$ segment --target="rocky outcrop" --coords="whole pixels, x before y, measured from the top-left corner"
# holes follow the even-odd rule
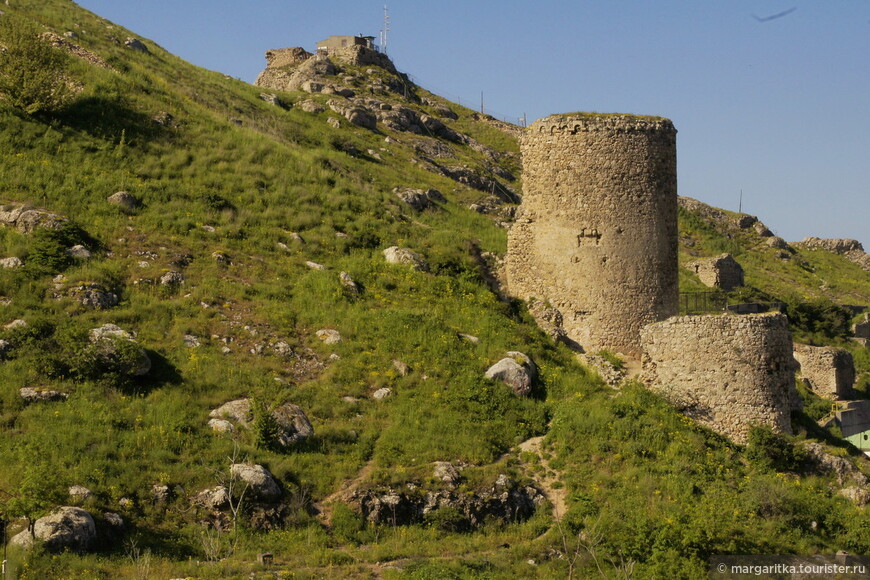
[[[393,191],[398,198],[404,203],[416,211],[422,211],[428,209],[437,208],[439,204],[447,203],[442,193],[435,189],[426,189],[426,190],[411,188],[401,188],[397,187]]]
[[[44,402],[66,401],[69,396],[67,393],[55,390],[30,387],[26,387],[19,389],[19,395],[25,404]]]
[[[80,508],[68,506],[59,508],[47,516],[37,519],[34,524],[32,537],[29,531],[23,531],[12,538],[12,543],[25,548],[30,548],[34,544],[34,540],[42,542],[45,549],[51,552],[59,552],[67,549],[79,552],[83,552],[90,548],[96,538],[96,528],[92,516],[86,511]]]
[[[425,490],[413,483],[400,488],[377,488],[354,492],[349,502],[358,509],[366,520],[377,524],[406,525],[428,521],[436,525],[447,526],[451,531],[470,530],[478,527],[488,520],[499,520],[505,523],[521,522],[531,517],[537,506],[545,501],[545,496],[535,487],[520,484],[503,474],[491,485],[472,493],[458,489],[456,483],[460,480],[454,469],[449,472],[441,468],[441,485],[438,489]]]
[[[124,45],[131,50],[145,54],[149,54],[151,52],[146,45],[140,40],[133,37],[129,37],[125,40]]]
[[[421,271],[428,271],[428,265],[419,254],[408,248],[404,248],[396,246],[391,246],[383,251],[384,256],[386,261],[391,264],[408,265],[414,270]]]
[[[29,234],[39,228],[59,229],[69,222],[68,218],[44,209],[36,208],[26,204],[14,203],[0,204],[0,226],[13,227],[22,233]]]
[[[529,395],[537,375],[537,367],[529,357],[521,352],[512,351],[507,353],[507,356],[490,367],[484,375],[488,379],[500,381],[510,387],[515,394],[522,396]]]
[[[131,194],[125,191],[119,191],[106,198],[109,204],[117,206],[125,211],[131,211],[137,208],[140,204],[138,200]]]
[[[232,478],[233,477],[247,485],[247,493],[253,498],[264,501],[273,501],[281,497],[281,491],[280,487],[270,472],[264,466],[257,464],[233,464],[230,470]]]
[[[808,237],[795,245],[816,250],[824,250],[836,254],[841,255],[858,265],[866,271],[870,271],[870,254],[865,253],[863,246],[859,241],[852,239],[822,239],[815,237]]]
[[[285,448],[305,440],[314,434],[313,427],[302,408],[291,403],[284,403],[271,411],[272,416],[279,429],[276,438],[276,443]],[[232,433],[240,428],[249,429],[254,420],[254,415],[251,400],[246,398],[229,401],[210,412],[209,426],[215,431]]]
[[[91,344],[89,352],[105,370],[135,376],[144,376],[151,370],[151,361],[144,348],[140,346],[131,333],[124,330],[113,324],[106,324],[100,327],[92,329],[89,334]]]
[[[70,286],[66,285],[64,279],[60,278],[55,285],[55,291],[52,296],[56,299],[70,298],[88,308],[99,310],[104,310],[117,306],[120,300],[117,293],[100,284],[91,282],[86,282]]]
[[[108,63],[96,54],[81,47],[67,39],[53,32],[46,32],[39,35],[45,40],[55,47],[77,58],[95,66],[116,72]]]

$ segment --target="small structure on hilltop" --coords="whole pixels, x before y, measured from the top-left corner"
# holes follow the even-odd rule
[[[642,380],[652,390],[661,394],[686,415],[739,443],[746,443],[752,424],[766,425],[778,432],[791,434],[790,411],[801,406],[794,385],[794,367],[791,336],[786,316],[776,313],[757,315],[683,316],[648,325],[641,331],[644,350]]]
[[[659,117],[578,113],[552,116],[533,123],[521,141],[525,194],[518,218],[510,231],[506,267],[508,289],[515,296],[548,300],[562,315],[566,336],[588,350],[610,349],[638,359],[641,353],[640,330],[645,324],[662,320],[678,312],[676,148],[676,130],[670,120]]]
[[[352,46],[361,46],[373,50],[377,50],[374,40],[375,36],[365,36],[361,34],[354,36],[329,36],[327,39],[317,42],[316,47],[317,54],[327,56],[332,50],[346,48]]]
[[[697,260],[686,265],[688,269],[697,275],[703,284],[709,287],[721,289],[729,292],[744,285],[744,270],[731,254],[725,253],[716,257]]]

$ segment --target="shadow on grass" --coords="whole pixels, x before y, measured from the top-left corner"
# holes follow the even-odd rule
[[[76,100],[54,115],[55,119],[69,128],[103,139],[123,139],[128,142],[132,139],[142,139],[150,140],[160,137],[167,128],[148,116],[131,108],[120,99],[90,96]]]

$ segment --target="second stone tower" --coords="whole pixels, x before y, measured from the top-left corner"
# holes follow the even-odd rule
[[[519,215],[508,239],[507,278],[509,292],[519,297],[545,299],[561,312],[566,334],[589,351],[607,349],[637,358],[641,357],[640,330],[644,325],[668,318],[678,312],[676,131],[671,121],[660,117],[580,114],[554,115],[531,124],[522,140],[524,196]]]

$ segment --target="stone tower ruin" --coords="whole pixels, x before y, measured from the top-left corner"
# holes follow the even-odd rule
[[[670,120],[659,117],[575,113],[548,117],[532,124],[520,142],[523,159],[524,198],[518,218],[509,235],[506,271],[509,292],[519,297],[545,299],[561,312],[565,334],[588,350],[610,349],[639,359],[641,353],[640,330],[644,325],[668,318],[678,312],[676,130]]]
[[[642,380],[654,391],[661,394],[686,415],[739,443],[746,443],[752,425],[765,425],[780,433],[791,433],[790,413],[801,406],[794,384],[794,362],[792,354],[792,340],[786,315],[775,313],[756,315],[680,316],[646,326],[642,332],[644,348]]]

